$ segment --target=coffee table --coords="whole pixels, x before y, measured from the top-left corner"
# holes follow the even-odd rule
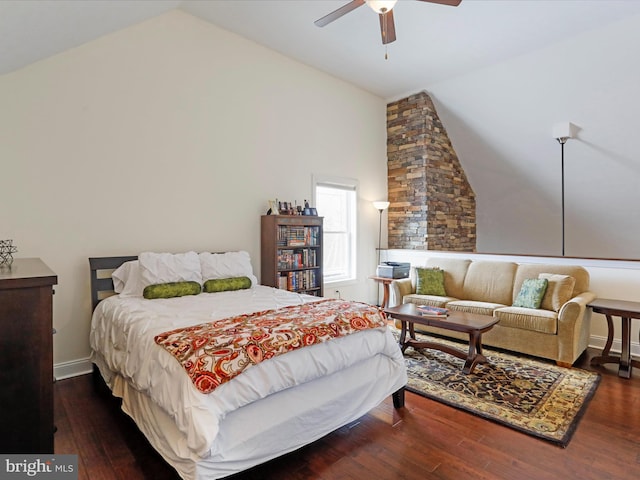
[[[462,372],[470,374],[478,363],[486,363],[487,359],[482,353],[482,347],[481,338],[482,334],[490,330],[499,320],[490,316],[461,312],[451,311],[448,316],[439,317],[421,314],[415,304],[409,303],[387,308],[383,311],[391,318],[399,320],[402,326],[399,342],[400,347],[403,353],[410,346],[416,349],[423,348],[437,349],[465,360]],[[438,327],[448,330],[466,333],[469,335],[469,348],[467,352],[439,343],[427,341],[418,341],[415,336],[414,324]],[[407,340],[407,330],[409,330],[409,337]]]

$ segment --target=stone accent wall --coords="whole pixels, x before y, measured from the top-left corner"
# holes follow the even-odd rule
[[[424,91],[387,105],[388,199],[391,203],[388,212],[388,247],[395,249],[415,249],[476,252],[476,212],[475,195],[469,183],[430,98]]]

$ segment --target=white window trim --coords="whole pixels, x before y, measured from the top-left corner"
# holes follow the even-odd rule
[[[347,279],[340,279],[331,281],[327,281],[325,276],[323,283],[330,289],[342,286],[352,285],[357,283],[357,272],[358,268],[357,257],[357,241],[358,209],[359,187],[359,181],[353,178],[345,177],[322,175],[312,175],[312,192],[313,206],[316,206],[316,187],[319,185],[333,186],[348,189],[353,189],[355,192],[355,217],[354,222],[355,226],[352,253],[353,256],[352,261],[352,277]],[[317,213],[322,217],[322,212]]]

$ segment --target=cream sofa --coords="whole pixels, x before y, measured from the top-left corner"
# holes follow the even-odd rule
[[[412,265],[410,278],[395,280],[391,283],[391,300],[393,304],[412,303],[444,307],[453,310],[493,316],[499,319],[499,323],[482,336],[482,344],[553,360],[559,365],[570,367],[587,347],[590,333],[590,310],[585,307],[596,295],[589,291],[589,274],[583,267],[561,265],[516,263],[503,261],[481,261],[456,258],[431,257],[425,262],[424,267],[436,267],[443,270],[446,296],[416,295],[416,271]],[[575,285],[569,299],[555,311],[551,309],[535,309],[511,306],[518,294],[525,279],[538,277],[542,273],[566,275],[575,278]],[[416,329],[456,338],[468,340],[468,336],[441,329],[416,325]],[[549,303],[546,298],[542,305]]]

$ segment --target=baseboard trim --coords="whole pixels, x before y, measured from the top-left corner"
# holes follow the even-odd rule
[[[54,366],[54,376],[56,380],[61,380],[91,373],[92,369],[92,361],[88,358],[59,363]]]
[[[597,350],[603,350],[607,340],[607,337],[599,336],[591,336],[589,342],[589,346]],[[611,352],[616,354],[620,354],[622,350],[622,343],[620,339],[614,339],[611,348]],[[631,354],[634,357],[640,358],[640,343],[632,341],[630,346]]]

